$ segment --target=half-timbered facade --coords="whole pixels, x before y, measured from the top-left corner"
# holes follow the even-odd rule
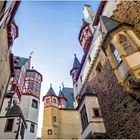
[[[37,71],[33,69],[30,69],[30,64],[31,58],[25,58],[17,56],[14,56],[13,59],[14,72],[10,80],[5,97],[3,102],[2,109],[0,116],[0,121],[4,120],[3,126],[0,132],[0,138],[8,138],[25,139],[23,138],[29,139],[33,139],[37,138],[37,132],[39,107],[40,97],[40,91],[42,79],[42,75]],[[11,129],[9,131],[5,131],[7,127]],[[6,124],[9,123],[11,124]],[[12,137],[10,136],[13,135]]]

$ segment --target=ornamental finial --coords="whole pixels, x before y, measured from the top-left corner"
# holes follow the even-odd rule
[[[52,83],[50,83],[50,87],[52,87]]]
[[[62,81],[61,85],[62,83],[62,89],[64,87],[64,83]]]

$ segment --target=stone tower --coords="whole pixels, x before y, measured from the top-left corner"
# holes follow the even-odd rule
[[[42,135],[42,139],[46,138],[49,139],[57,139],[58,137],[58,107],[62,105],[59,105],[59,101],[58,98],[53,89],[51,85],[50,88],[47,93],[43,98],[44,104],[44,114],[43,118],[44,118],[43,122]]]

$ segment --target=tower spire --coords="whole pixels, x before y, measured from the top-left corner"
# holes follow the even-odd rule
[[[74,59],[73,66],[70,72],[70,74],[72,77],[73,83],[77,82],[76,81],[76,77],[77,77],[80,66],[80,63],[77,57],[76,58],[76,54],[74,54]]]

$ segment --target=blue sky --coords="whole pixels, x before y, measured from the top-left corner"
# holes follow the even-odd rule
[[[62,82],[64,82],[64,86],[68,87],[72,87],[72,80],[69,73],[71,69],[73,64],[74,54],[76,53],[79,60],[81,60],[83,53],[82,47],[80,45],[78,39],[79,32],[82,25],[83,13],[82,11],[84,4],[90,4],[95,12],[98,7],[99,1],[69,1],[51,1],[53,2],[45,1],[22,1],[15,17],[15,21],[19,28],[19,37],[15,40],[12,52],[16,55],[24,57],[29,57],[30,52],[34,51],[32,58],[32,63],[31,65],[43,75],[43,79],[41,91],[41,107],[39,116],[39,120],[42,120],[42,113],[43,109],[42,98],[47,92],[49,88],[51,83],[57,95]],[[40,132],[42,125],[39,125],[38,137],[42,134]],[[42,124],[42,122],[38,123]]]

